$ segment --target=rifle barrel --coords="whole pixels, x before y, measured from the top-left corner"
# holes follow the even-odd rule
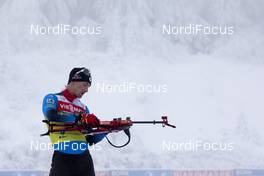
[[[144,124],[153,124],[160,123],[164,123],[164,121],[157,121],[153,120],[155,121],[133,121],[133,123]]]
[[[157,124],[161,124],[172,127],[172,128],[176,128],[176,126],[170,124],[166,121],[157,121],[153,120],[155,121],[134,121],[131,123],[136,124],[155,124],[153,125]]]

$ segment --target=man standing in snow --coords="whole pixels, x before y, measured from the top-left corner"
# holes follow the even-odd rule
[[[44,115],[46,120],[54,122],[59,124],[67,122],[75,122],[79,118],[81,118],[81,122],[88,125],[92,127],[96,127],[100,124],[100,120],[94,115],[90,113],[86,105],[81,102],[80,99],[88,90],[91,85],[91,76],[90,72],[87,68],[83,67],[81,68],[73,68],[69,75],[68,86],[67,84],[66,89],[59,93],[53,94],[49,94],[44,97],[42,108]],[[49,134],[54,150],[50,172],[50,176],[95,176],[94,168],[92,159],[88,149],[88,144],[92,145],[102,140],[107,134],[100,134],[92,136],[87,136],[78,131],[67,131],[63,133],[61,132],[53,132]]]

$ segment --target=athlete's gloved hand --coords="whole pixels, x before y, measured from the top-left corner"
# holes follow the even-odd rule
[[[92,127],[98,127],[100,124],[100,120],[93,114],[82,114],[81,117],[81,122],[88,125]]]

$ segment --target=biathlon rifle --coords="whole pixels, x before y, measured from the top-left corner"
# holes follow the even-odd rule
[[[124,144],[119,146],[112,143],[106,135],[106,138],[110,145],[114,147],[119,148],[126,146],[130,141],[131,136],[129,130],[132,125],[137,124],[151,124],[155,125],[158,124],[162,124],[163,127],[168,126],[174,128],[176,128],[176,126],[169,124],[167,116],[162,116],[160,121],[154,121],[156,120],[150,121],[132,121],[130,117],[125,118],[127,119],[115,118],[111,121],[100,121],[100,125],[98,127],[92,128],[89,124],[85,124],[78,120],[75,122],[56,122],[45,120],[41,121],[45,123],[46,123],[48,127],[48,131],[45,133],[40,136],[44,136],[57,132],[64,134],[63,133],[71,131],[79,131],[84,134],[87,135],[105,134],[117,132],[122,131],[124,131],[128,138],[128,141]],[[118,127],[114,127],[113,124],[118,124]]]

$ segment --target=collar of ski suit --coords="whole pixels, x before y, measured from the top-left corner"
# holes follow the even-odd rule
[[[62,91],[63,96],[64,96],[68,101],[73,102],[73,100],[77,98],[77,96],[71,94],[68,89],[64,89],[66,90]]]

